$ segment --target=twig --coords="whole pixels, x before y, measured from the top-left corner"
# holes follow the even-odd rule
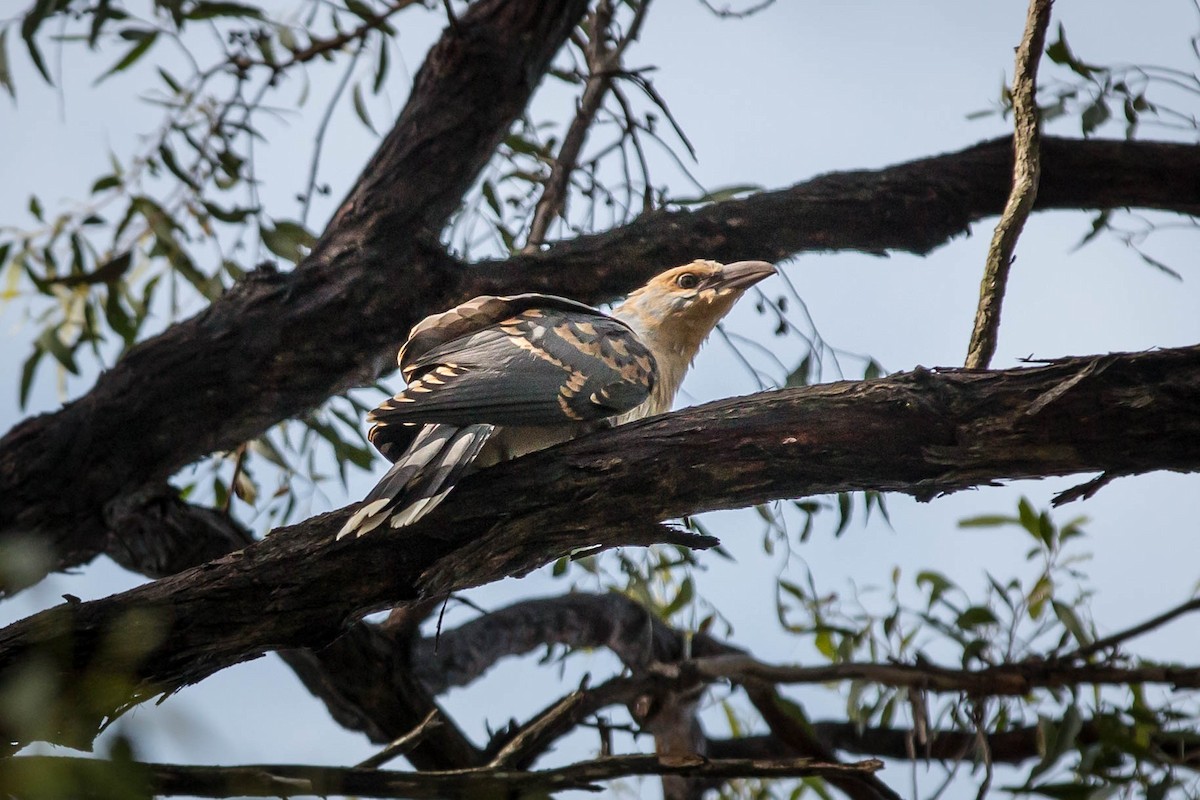
[[[247,63],[239,65],[260,64],[271,67],[273,74],[278,75],[296,64],[310,61],[329,52],[339,49],[346,44],[356,39],[363,39],[367,33],[383,26],[392,15],[420,1],[418,0],[398,0],[378,14],[365,20],[362,24],[352,30],[324,40],[314,40],[308,47],[294,51],[289,59],[279,64],[246,60]]]
[[[1024,35],[1017,52],[1012,91],[1014,118],[1014,154],[1013,185],[990,245],[981,286],[979,302],[965,366],[977,369],[987,368],[996,348],[1003,297],[1016,243],[1035,202],[1040,176],[1039,114],[1036,103],[1036,82],[1038,62],[1044,47],[1052,0],[1030,0]]]
[[[33,756],[13,758],[5,762],[3,790],[14,795],[43,794],[47,775],[62,776],[65,796],[71,794],[70,788],[100,785],[131,786],[154,795],[185,795],[216,798],[240,796],[271,797],[350,795],[378,798],[412,798],[501,796],[539,794],[574,789],[596,789],[596,782],[634,775],[680,775],[722,779],[757,777],[762,778],[826,777],[870,774],[884,766],[877,759],[848,764],[828,764],[808,759],[708,759],[698,756],[662,757],[651,755],[631,755],[596,759],[547,770],[531,772],[486,768],[414,773],[281,764],[231,766],[199,766],[102,760],[72,757]]]
[[[995,696],[1020,696],[1039,688],[1052,688],[1077,684],[1116,685],[1135,683],[1163,683],[1179,688],[1200,688],[1200,667],[1155,665],[1120,667],[1103,664],[1065,664],[1060,660],[1032,660],[1002,664],[978,670],[949,669],[931,664],[894,664],[851,662],[815,667],[767,664],[745,655],[721,655],[668,665],[655,665],[653,670],[667,677],[691,677],[704,680],[726,679],[741,683],[758,681],[776,684],[804,684],[859,680],[897,687],[914,687],[935,692],[962,692],[974,697]]]
[[[993,778],[993,764],[985,724],[985,704],[981,702],[976,702],[971,704],[971,716],[976,738],[977,750],[983,762],[985,770],[985,776],[978,789],[975,800],[985,800],[991,786]]]
[[[559,728],[565,723],[572,726],[577,717],[575,713],[584,701],[588,679],[586,675],[578,690],[560,699],[525,725],[499,749],[487,766],[497,768],[519,767],[523,764],[530,763],[539,754],[557,737]]]
[[[611,49],[607,41],[612,20],[613,9],[609,0],[601,0],[590,20],[590,36],[583,46],[589,73],[579,105],[545,182],[543,192],[536,205],[524,252],[535,252],[543,244],[550,225],[564,211],[571,174],[575,169],[590,127],[610,88],[625,42]]]
[[[362,39],[355,50],[346,68],[335,89],[323,114],[314,137],[314,148],[310,163],[308,179],[303,196],[303,203],[300,221],[302,225],[306,225],[316,184],[319,165],[327,131],[332,115],[354,72],[359,58],[366,44],[366,40]]]
[[[376,769],[386,763],[398,757],[404,756],[420,743],[433,728],[443,724],[438,717],[440,709],[435,706],[417,726],[407,733],[395,739],[377,753],[358,763],[355,768],[362,769]]]
[[[1124,642],[1153,630],[1183,615],[1200,609],[1200,598],[1194,598],[1139,624],[1095,641],[1061,657],[1059,661],[1081,661],[1099,652],[1115,647]]]

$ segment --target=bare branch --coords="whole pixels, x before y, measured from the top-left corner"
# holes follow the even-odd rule
[[[1068,661],[1083,660],[1103,651],[1115,648],[1129,640],[1156,629],[1183,615],[1200,609],[1200,598],[1193,598],[1149,620],[1108,636],[1099,639],[1059,658],[1058,661]]]
[[[741,683],[758,681],[773,684],[806,684],[858,680],[896,687],[911,687],[933,692],[964,693],[973,697],[1022,696],[1034,690],[1086,684],[1101,685],[1124,685],[1136,683],[1161,683],[1180,689],[1200,688],[1200,667],[1157,665],[1123,667],[1106,664],[1070,665],[1054,660],[1034,660],[1017,662],[974,670],[952,669],[925,663],[916,664],[842,663],[813,667],[768,664],[744,655],[717,656],[655,667],[663,676],[696,678],[710,681],[724,679]]]
[[[543,244],[550,225],[564,212],[571,175],[576,167],[590,127],[612,83],[614,71],[619,68],[621,48],[608,45],[613,12],[611,0],[600,0],[589,20],[589,39],[583,44],[589,73],[575,116],[569,126],[536,206],[527,239],[526,251],[535,251]]]
[[[1040,180],[1040,124],[1036,98],[1036,77],[1050,16],[1052,0],[1030,0],[1025,30],[1017,51],[1012,90],[1014,121],[1014,165],[1012,189],[994,233],[986,261],[980,292],[980,299],[965,365],[969,368],[987,368],[996,348],[1003,298],[1016,244],[1025,222],[1033,208]]]
[[[177,795],[218,798],[242,796],[271,797],[350,795],[377,798],[430,798],[536,794],[578,789],[594,789],[597,782],[633,775],[694,775],[724,779],[753,777],[766,778],[823,777],[838,775],[868,774],[883,767],[880,761],[870,760],[844,765],[821,764],[810,759],[710,760],[696,756],[662,758],[650,755],[608,757],[535,772],[488,768],[440,772],[409,773],[327,767],[264,764],[231,767],[191,766],[40,756],[17,757],[6,761],[0,788],[6,796],[41,795],[46,774],[69,775],[79,781],[78,786],[129,786],[136,794]]]
[[[411,731],[395,739],[379,752],[355,765],[360,769],[375,769],[396,758],[406,755],[418,744],[422,741],[431,729],[443,723],[439,718],[439,710],[435,708]]]

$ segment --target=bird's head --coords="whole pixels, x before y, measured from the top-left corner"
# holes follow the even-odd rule
[[[614,311],[614,315],[631,325],[644,337],[661,347],[669,343],[671,349],[691,357],[716,325],[748,288],[776,272],[774,266],[764,261],[741,261],[725,265],[711,260],[698,260],[670,269],[658,275],[633,293]]]

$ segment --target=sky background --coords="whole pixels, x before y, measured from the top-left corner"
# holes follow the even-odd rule
[[[967,114],[992,107],[1010,70],[1026,14],[1024,2],[797,2],[791,0],[746,20],[719,20],[695,2],[657,3],[628,62],[658,67],[653,79],[698,151],[693,173],[709,188],[749,183],[778,189],[829,171],[873,168],[970,146],[1008,131],[1000,116],[969,120]],[[971,589],[983,589],[985,569],[999,576],[1030,575],[1024,535],[1008,529],[959,530],[957,520],[982,513],[1011,513],[1022,494],[1041,509],[1055,493],[1088,479],[1086,475],[975,490],[925,504],[889,496],[890,527],[877,517],[834,538],[832,517],[820,518],[811,540],[788,553],[763,554],[760,522],[754,512],[722,512],[703,519],[737,561],[701,554],[697,588],[731,620],[730,640],[766,660],[817,663],[808,644],[779,634],[774,615],[774,576],[811,570],[825,592],[886,585],[896,565],[908,599],[919,600],[912,580],[919,569],[937,568]],[[1013,367],[1026,359],[1196,344],[1200,339],[1200,297],[1196,230],[1162,231],[1147,242],[1148,251],[1183,274],[1181,281],[1152,268],[1110,236],[1076,249],[1091,223],[1085,213],[1034,214],[1018,245],[994,367]],[[783,264],[824,340],[841,350],[871,355],[889,371],[962,364],[993,219],[927,257],[808,253]],[[50,212],[85,194],[112,150],[129,154],[158,118],[137,96],[148,79],[134,71],[92,88],[93,77],[113,56],[94,61],[75,55],[57,64],[62,94],[39,84],[10,35],[18,103],[0,97],[0,169],[7,190],[0,195],[1,224],[29,225],[28,194],[35,189]],[[271,762],[351,764],[375,751],[363,736],[339,729],[278,659],[270,656],[223,672],[157,706],[140,706],[114,727],[134,733],[147,759],[201,763]],[[1200,500],[1196,476],[1161,473],[1115,481],[1091,501],[1061,510],[1055,517],[1090,516],[1083,544],[1095,615],[1103,631],[1122,629],[1187,598],[1197,587],[1195,548]],[[1075,53],[1090,63],[1156,63],[1197,70],[1189,37],[1200,31],[1200,12],[1187,0],[1140,3],[1058,0],[1052,25],[1063,24]],[[601,680],[617,668],[610,655],[574,655],[561,672],[526,658],[503,662],[487,680],[445,696],[445,707],[482,744],[486,729],[526,716],[575,686],[586,670]],[[48,411],[86,391],[95,372],[67,382],[64,395],[44,367],[24,413],[18,408],[16,380],[37,327],[27,322],[19,298],[0,310],[0,426],[6,430],[29,413]],[[307,165],[316,113],[278,123],[259,152],[265,205],[294,216],[297,164]],[[315,206],[309,222],[320,229],[374,150],[377,140],[354,116],[347,97],[332,123],[321,174],[333,192]],[[56,576],[0,606],[1,623],[56,603],[65,591],[90,600],[142,582],[103,559],[76,576]],[[436,14],[402,13],[397,58],[385,96],[370,107],[379,128],[402,107],[412,76],[442,24]],[[756,389],[723,343],[714,339],[699,357],[680,398],[681,406]],[[471,601],[487,609],[568,588],[545,569],[520,580],[508,580],[470,592]],[[1195,663],[1199,626],[1189,617],[1136,643],[1135,652]],[[817,718],[838,716],[843,700],[822,690],[803,687],[789,691]],[[313,514],[359,499],[383,470],[353,473],[348,493],[314,499]],[[771,326],[744,301],[728,323],[731,331],[768,338]],[[565,116],[573,100],[553,87],[535,99],[534,115]],[[884,778],[907,795],[910,774],[897,765]],[[591,739],[564,747],[546,763],[585,753]],[[1047,133],[1077,137],[1077,120],[1049,124]],[[935,789],[939,772],[920,769],[922,795]],[[761,286],[768,298],[784,292],[777,278]],[[330,73],[313,74],[313,94],[333,79]],[[451,605],[449,625],[473,613]],[[803,353],[776,351],[782,362],[796,364]],[[672,169],[660,153],[653,168],[664,176]],[[1170,132],[1146,129],[1144,138],[1174,138]],[[705,721],[719,734],[720,715],[709,712]],[[1065,77],[1044,61],[1043,78]],[[1111,124],[1101,135],[1118,137],[1122,128]]]

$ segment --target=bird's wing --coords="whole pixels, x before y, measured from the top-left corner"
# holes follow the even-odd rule
[[[414,326],[397,357],[405,380],[411,380],[414,367],[429,351],[514,317],[529,309],[557,310],[593,316],[608,316],[588,306],[562,297],[532,293],[510,296],[479,296],[441,313],[428,316]]]
[[[547,304],[543,295],[540,303],[488,325],[467,328],[457,316],[450,325],[466,332],[453,338],[415,330],[400,360],[410,385],[370,414],[369,419],[379,426],[421,423],[539,426],[598,420],[618,415],[643,403],[653,389],[656,371],[653,356],[626,324],[594,310],[564,300],[569,306]],[[384,432],[372,430],[373,440]]]

